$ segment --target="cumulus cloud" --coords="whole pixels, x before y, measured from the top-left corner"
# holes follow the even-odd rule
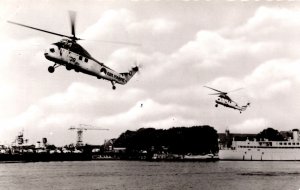
[[[222,54],[226,45],[231,42],[230,41],[223,38],[217,33],[208,31],[199,31],[195,40],[189,42],[179,49],[179,51],[173,54],[174,60],[177,60],[183,63],[190,64],[195,64],[200,65],[206,67],[214,67],[219,65],[221,60]]]
[[[119,10],[109,10],[104,12],[101,17],[97,22],[97,23],[93,25],[86,29],[82,36],[86,38],[93,39],[110,39],[108,38],[115,39],[117,35],[119,39],[119,37],[131,36],[135,36],[135,38],[139,38],[139,36],[144,36],[144,34],[151,35],[158,35],[172,32],[177,26],[176,22],[162,18],[151,19],[147,20],[142,20],[138,19],[134,13],[129,10],[125,9],[121,9]]]
[[[149,30],[151,34],[156,35],[173,32],[172,31],[176,28],[177,24],[173,21],[170,21],[165,19],[157,18],[158,19],[153,19],[145,21],[131,23],[128,27],[128,31],[133,33],[136,34],[145,33],[143,32],[149,33]]]
[[[25,40],[15,40],[10,38],[6,36],[0,36],[0,57],[1,65],[2,67],[11,65],[12,64],[16,64],[14,60],[17,59],[14,57],[21,57],[25,59],[26,60],[28,60],[28,57],[32,57],[32,53],[38,51],[39,51],[40,47],[41,49],[45,43],[45,41],[41,38],[40,37],[24,39]]]
[[[169,104],[161,104],[154,101],[150,99],[145,99],[147,100],[141,100],[138,102],[126,112],[106,117],[100,117],[98,120],[99,123],[103,123],[104,125],[113,126],[120,126],[120,124],[122,128],[130,128],[130,126],[132,126],[136,127],[140,124],[145,125],[145,123],[155,123],[155,121],[163,119],[170,116],[171,115],[180,115],[180,113],[184,113],[185,112],[187,108],[180,106]]]
[[[272,8],[263,6],[257,9],[254,16],[249,19],[246,23],[235,30],[235,34],[240,35],[248,34],[247,39],[254,39],[262,41],[285,40],[292,40],[298,37],[299,30],[300,32],[299,25],[300,25],[298,21],[300,16],[299,8],[290,8],[288,9],[283,7],[279,8]]]
[[[286,95],[290,94],[292,90],[296,90],[299,88],[291,89],[299,85],[299,75],[296,73],[300,66],[299,60],[273,60],[262,64],[256,68],[253,72],[244,78],[245,83],[252,91],[257,91],[255,94],[254,92],[250,95],[253,97],[258,97],[268,99],[272,98],[275,94],[286,94]]]
[[[270,121],[264,118],[251,118],[253,119],[248,119],[244,121],[241,123],[232,125],[230,128],[231,132],[236,133],[251,133],[255,134],[258,133],[264,129],[270,126]]]
[[[96,39],[100,37],[115,36],[112,34],[117,34],[121,31],[125,33],[127,33],[126,28],[125,30],[126,26],[127,25],[135,20],[133,13],[125,9],[122,9],[118,11],[114,10],[109,10],[103,13],[100,19],[93,25],[87,28],[81,36],[84,38],[95,39]]]

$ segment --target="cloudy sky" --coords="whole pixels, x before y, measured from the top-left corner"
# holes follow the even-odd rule
[[[142,127],[167,128],[175,126],[211,125],[220,133],[228,128],[233,132],[257,133],[268,126],[280,130],[289,130],[299,127],[300,99],[300,4],[296,2],[228,1],[205,1],[197,2],[175,1],[63,1],[54,0],[50,1],[8,1],[2,0],[0,6],[0,143],[11,143],[19,131],[23,130],[30,143],[34,143],[43,137],[47,137],[49,142],[59,145],[75,142],[76,132],[67,130],[71,126],[85,124],[111,129],[107,131],[86,131],[83,137],[84,142],[94,144],[102,144],[105,139],[117,137],[126,130],[134,130]],[[114,92],[110,83],[85,74],[68,71],[61,66],[52,75],[46,70],[52,63],[44,58],[43,51],[52,43],[59,41],[60,37],[9,24],[5,20],[13,21],[67,35],[71,32],[68,14],[69,9],[77,12],[76,32],[78,36],[88,40],[79,42],[93,57],[119,72],[126,72],[137,61],[144,67],[126,86],[118,85]],[[241,114],[237,111],[222,107],[214,108],[214,96],[208,96],[212,91],[203,87],[204,84],[227,92],[240,87],[244,89],[230,94],[233,99],[242,105],[250,100],[252,106]],[[135,47],[100,43],[95,40],[114,40],[141,43],[142,47]]]

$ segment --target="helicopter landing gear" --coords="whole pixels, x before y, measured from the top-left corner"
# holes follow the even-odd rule
[[[111,81],[112,85],[112,89],[115,90],[116,88],[114,81]]]
[[[52,73],[56,70],[54,69],[58,67],[61,65],[57,65],[56,62],[53,66],[49,66],[48,69],[49,73]]]
[[[66,68],[68,71],[72,69],[72,66],[70,65],[66,65]]]
[[[55,70],[54,66],[49,66],[48,68],[48,72],[51,73],[53,73]]]

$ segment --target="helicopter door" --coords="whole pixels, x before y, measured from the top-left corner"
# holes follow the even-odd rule
[[[68,63],[71,64],[71,57],[70,54],[71,56],[71,51],[67,50],[68,59]]]
[[[76,66],[80,65],[76,62],[76,59],[72,52],[68,50],[68,64],[74,65],[78,65]]]
[[[61,48],[60,51],[61,55],[61,59],[65,64],[70,62],[70,61],[69,58],[70,60],[69,55],[69,51],[65,49]]]

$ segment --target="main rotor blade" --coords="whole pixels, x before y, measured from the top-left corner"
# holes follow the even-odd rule
[[[125,45],[136,46],[142,46],[141,44],[137,43],[128,42],[118,41],[101,40],[97,40],[85,39],[87,41],[92,41],[104,43],[117,44]]]
[[[244,89],[242,88],[237,88],[239,89],[232,90],[227,93],[232,92],[238,91]]]
[[[219,92],[221,93],[217,93],[207,94],[210,95],[220,95],[225,93],[223,93]]]
[[[235,106],[239,106],[237,102],[236,102],[231,99],[229,100],[237,105]]]
[[[76,38],[75,28],[76,18],[76,12],[74,11],[69,11],[69,15],[71,24],[71,32],[74,38],[75,37]]]
[[[33,27],[18,23],[10,21],[6,21],[9,23],[17,25],[28,28],[36,30],[47,33],[63,37],[71,38],[73,37],[65,35],[57,33],[56,33],[41,29]]]
[[[227,94],[227,92],[224,92],[210,87],[206,86],[203,87],[205,87],[215,91],[219,92],[223,94]]]

